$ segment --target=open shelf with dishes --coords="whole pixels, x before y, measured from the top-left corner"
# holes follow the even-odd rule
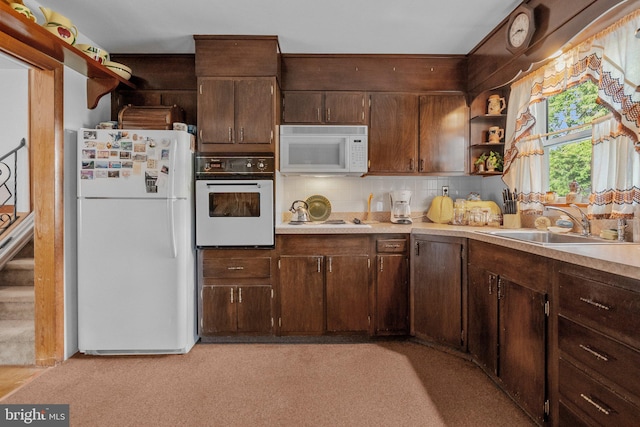
[[[501,163],[504,155],[506,115],[506,99],[503,93],[499,91],[488,91],[480,94],[471,102],[470,109],[471,116],[470,123],[469,170],[470,175],[490,176],[503,174]],[[492,153],[499,158],[500,165],[491,171],[487,166],[486,161]]]
[[[0,13],[2,17],[0,21],[0,30],[28,46],[36,49],[57,61],[87,77],[87,108],[92,109],[96,107],[100,98],[114,90],[120,83],[131,88],[136,88],[133,84],[87,55],[77,48],[48,31],[42,26],[14,10],[11,6],[4,2],[0,2]],[[20,46],[16,46],[14,50],[19,50]]]

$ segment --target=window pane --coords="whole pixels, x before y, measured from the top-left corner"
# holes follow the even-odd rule
[[[549,189],[556,192],[560,196],[565,196],[569,191],[569,183],[574,180],[578,182],[583,195],[588,195],[591,187],[591,163],[592,151],[591,138],[579,141],[551,147],[549,150]]]
[[[590,123],[594,118],[606,115],[608,110],[596,102],[597,96],[597,85],[587,80],[586,82],[568,89],[548,99],[548,132],[554,132],[581,124]],[[567,133],[561,133],[552,137],[559,137]]]
[[[588,81],[568,89],[547,99],[547,132],[559,132],[549,136],[545,144],[547,147],[549,171],[548,180],[550,191],[555,191],[560,197],[565,196],[569,191],[569,183],[575,180],[580,185],[581,193],[585,196],[591,192],[591,165],[592,149],[589,126],[561,132],[565,129],[591,123],[593,119],[603,116],[608,113],[608,109],[596,103],[597,95],[597,86],[593,83]]]

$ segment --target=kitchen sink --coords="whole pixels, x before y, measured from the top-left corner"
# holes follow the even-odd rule
[[[535,230],[519,231],[514,230],[510,231],[477,231],[481,233],[513,239],[546,246],[557,245],[566,245],[585,244],[589,245],[596,244],[628,244],[632,242],[619,242],[616,240],[608,240],[593,236],[583,236],[578,234],[568,233],[554,233],[546,231],[533,231]]]

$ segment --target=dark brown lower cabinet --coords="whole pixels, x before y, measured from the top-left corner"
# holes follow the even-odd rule
[[[408,309],[409,305],[408,298],[408,290],[409,264],[407,255],[403,254],[377,254],[377,261],[376,284],[376,322],[375,333],[378,335],[403,335],[407,334],[409,321]]]
[[[279,332],[283,335],[320,335],[328,333],[368,333],[370,328],[370,292],[372,280],[370,271],[369,240],[367,235],[344,236],[284,235],[277,237],[276,243],[279,248],[279,293],[280,301]]]
[[[271,302],[272,286],[205,286],[202,291],[203,307],[204,314],[201,329],[203,334],[246,333],[258,333],[263,334],[270,333],[272,329]]]
[[[375,323],[374,334],[379,335],[406,335],[409,331],[409,256],[408,252],[409,244],[409,235],[380,235],[375,237],[376,264],[375,293]]]
[[[640,281],[629,278],[558,261],[554,281],[554,289],[558,303],[557,318],[557,357],[554,361],[557,378],[553,402],[558,409],[558,419],[553,425],[560,426],[569,425],[578,419],[583,425],[600,426],[636,426],[640,416]]]
[[[198,251],[198,281],[200,298],[199,307],[199,333],[204,342],[210,337],[241,335],[272,335],[274,331],[273,308],[274,295],[272,277],[272,252],[268,250],[228,250],[204,249]]]
[[[313,255],[308,256],[281,256],[279,260],[280,308],[279,330],[283,334],[321,334],[324,330],[324,257]]]
[[[549,310],[547,289],[549,277],[547,260],[542,257],[506,248],[471,240],[469,244],[468,289],[469,294],[468,349],[476,361],[498,380],[504,390],[534,419],[540,423],[547,421],[549,410],[547,383],[547,368],[548,316]]]
[[[368,303],[369,285],[369,255],[349,256],[326,256],[326,288],[327,324],[326,328],[328,332],[368,332],[370,320]]]
[[[412,261],[411,265],[412,277],[411,282],[412,320],[412,334],[419,338],[423,338],[459,349],[465,348],[463,297],[464,284],[466,280],[466,239],[461,238],[438,236],[412,236]]]

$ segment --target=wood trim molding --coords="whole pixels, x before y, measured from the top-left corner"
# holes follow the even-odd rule
[[[31,67],[29,71],[29,131],[28,140],[31,180],[32,207],[35,215],[34,244],[35,267],[34,271],[35,307],[35,357],[37,366],[52,366],[62,361],[64,357],[64,251],[63,178],[63,65],[56,60],[0,31],[0,51],[21,61]]]

